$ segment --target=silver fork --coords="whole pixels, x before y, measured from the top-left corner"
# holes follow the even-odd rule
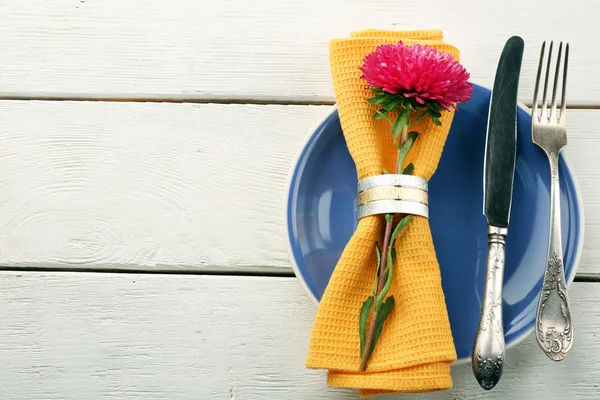
[[[545,78],[542,105],[539,111],[537,101],[541,74],[544,61],[545,41],[542,46],[535,87],[532,112],[532,138],[534,143],[544,150],[549,159],[551,176],[550,219],[549,240],[546,267],[541,294],[538,306],[536,320],[536,336],[538,344],[552,360],[558,361],[563,360],[572,345],[573,333],[564,271],[561,234],[560,201],[559,169],[558,164],[560,151],[567,145],[566,128],[566,104],[565,99],[569,44],[565,45],[561,107],[558,113],[556,99],[563,46],[562,41],[559,47],[556,66],[551,107],[547,105],[548,86],[551,64],[553,43],[550,41]]]

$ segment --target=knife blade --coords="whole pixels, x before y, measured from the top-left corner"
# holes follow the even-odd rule
[[[484,213],[489,225],[507,228],[509,219],[516,155],[517,94],[524,43],[521,38],[515,36],[508,40],[501,55],[491,96],[486,143],[486,152],[484,162]]]
[[[502,312],[502,285],[505,255],[506,238],[509,223],[516,158],[517,132],[517,100],[519,79],[524,47],[523,39],[514,35],[506,42],[498,64],[491,97],[489,110],[484,165],[484,198],[483,213],[488,223],[488,249],[485,284],[479,323],[472,353],[472,366],[474,374],[481,387],[487,390],[492,389],[501,379],[505,357],[505,347]]]

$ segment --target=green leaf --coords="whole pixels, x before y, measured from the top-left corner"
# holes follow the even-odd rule
[[[375,300],[375,311],[379,312],[383,304],[383,300],[384,300],[391,287],[392,282],[394,273],[394,264],[392,258],[391,251],[391,247],[387,254],[386,278],[384,286],[381,291],[377,296]]]
[[[382,88],[378,87],[372,87],[371,90],[374,94],[383,94],[384,92],[384,90]]]
[[[403,108],[400,114],[392,127],[392,131],[391,131],[393,138],[397,138],[402,134],[403,130],[407,128],[408,126],[408,121],[410,112],[405,108]]]
[[[382,95],[379,95],[369,98],[368,101],[370,104],[380,104],[384,102],[388,97],[388,96],[384,94],[380,94]]]
[[[399,159],[398,161],[398,165],[403,165],[404,160],[406,156],[412,147],[418,136],[418,132],[414,131],[410,131],[407,136],[407,140],[404,144],[402,148],[400,150],[398,155]]]
[[[408,141],[412,141],[411,145],[410,146],[412,149],[412,146],[418,137],[418,135],[419,135],[417,131],[409,131],[407,135],[407,144],[408,142]],[[410,148],[409,149],[410,151]]]
[[[414,97],[411,97],[406,99],[407,101],[407,105],[411,105],[410,106],[406,108],[410,108],[412,110],[420,110],[424,109],[424,105],[420,104],[416,101]]]
[[[414,125],[416,124],[422,119],[429,114],[426,110],[425,112],[424,112],[416,118],[413,122],[409,123],[409,127]]]
[[[393,110],[399,105],[403,103],[404,98],[399,96],[396,96],[388,95],[388,98],[381,103],[382,108],[388,111],[392,111]]]
[[[386,283],[389,278],[389,274],[390,272],[389,268],[386,267],[385,276],[384,275],[384,280]]]
[[[377,110],[374,117],[376,119],[385,119],[392,125],[393,125],[393,121],[387,116],[387,111],[385,111]]]
[[[385,302],[381,308],[377,316],[377,320],[375,329],[372,343],[370,351],[367,359],[371,359],[370,358],[381,335],[383,328],[384,324],[392,309],[394,305],[394,299],[391,295]]]
[[[436,118],[440,118],[442,116],[441,112],[440,112],[436,110],[430,110],[429,113],[432,117]]]
[[[360,354],[362,354],[364,349],[366,338],[366,334],[368,318],[371,310],[374,298],[371,295],[363,304],[361,309],[359,323],[360,348]]]
[[[372,290],[372,295],[375,296],[377,292],[378,285],[379,279],[379,269],[378,267],[377,272],[374,282]]]
[[[405,169],[404,167],[403,174],[409,175],[412,175],[414,170],[414,166],[411,162]]]
[[[403,228],[407,226],[407,225],[412,219],[412,215],[408,215],[403,218],[400,221],[392,233],[390,240],[390,246],[393,247],[393,245],[399,233]]]
[[[387,273],[393,274],[394,263],[393,262],[392,252],[393,248],[392,243],[390,243],[386,257],[387,261],[386,262],[386,273],[385,278],[386,276],[385,282],[387,283],[391,278]],[[385,285],[384,288],[385,290]]]
[[[372,291],[373,295],[376,295],[379,279],[381,260],[381,251],[379,247],[378,243],[376,243],[377,264],[377,270],[375,279]]]
[[[387,116],[388,111],[381,109],[379,110],[377,110],[374,117],[376,119],[381,119]]]
[[[402,118],[398,117],[394,123],[392,127],[391,133],[394,138],[397,138],[401,133],[403,126],[403,122]]]
[[[438,103],[434,101],[429,103],[430,104],[430,108],[437,111],[441,111],[445,109]]]
[[[441,126],[442,124],[438,117],[432,117],[432,120],[435,125]]]
[[[396,260],[396,252],[395,248],[392,248],[391,250],[392,264],[395,264]],[[387,276],[386,277],[387,279]]]

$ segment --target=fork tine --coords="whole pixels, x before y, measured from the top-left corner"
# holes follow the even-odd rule
[[[569,45],[570,44],[566,43],[565,50],[565,56],[563,76],[563,82],[561,104],[561,109],[559,122],[562,124],[565,124],[566,108],[566,91],[567,73],[568,61],[569,49]]]
[[[542,67],[544,56],[546,42],[544,41],[542,45],[541,50],[539,62],[534,91],[533,101],[532,108],[532,117],[538,117],[537,114],[538,105],[537,102],[539,88],[539,84],[540,80]]]
[[[559,76],[561,59],[563,43],[561,41],[560,43],[557,57],[557,61],[554,79],[553,89],[552,102],[550,113],[550,120],[556,115],[557,105],[556,101],[556,97],[558,86],[558,80]],[[560,118],[556,118],[557,121]]]
[[[547,107],[547,103],[548,85],[550,68],[552,56],[553,41],[550,42],[548,57],[548,60],[546,68],[546,72],[545,79],[543,96],[541,113],[541,117],[542,119],[546,117]]]

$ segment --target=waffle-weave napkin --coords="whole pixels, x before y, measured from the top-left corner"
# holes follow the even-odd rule
[[[312,331],[306,365],[310,368],[328,369],[328,385],[341,387],[358,388],[361,396],[392,392],[415,393],[444,390],[452,387],[450,364],[456,357],[441,281],[439,268],[433,244],[428,219],[416,215],[396,240],[397,258],[393,283],[389,294],[394,296],[395,302],[365,372],[360,372],[359,314],[364,301],[370,296],[377,269],[375,242],[382,242],[384,223],[383,216],[370,216],[360,220],[335,269],[320,303]],[[381,44],[402,42],[407,45],[418,43],[449,53],[458,61],[459,50],[443,42],[441,31],[397,31],[367,30],[351,34],[350,38],[333,40],[330,44],[330,62],[332,78],[341,124],[349,151],[356,165],[359,180],[370,176],[382,174],[383,170],[394,171],[397,155],[387,121],[372,118],[377,108],[366,101],[372,95],[366,88],[366,82],[360,78],[363,58]],[[412,162],[414,166],[413,174],[429,180],[436,170],[453,117],[453,111],[443,113],[441,126],[434,125],[427,117],[410,129],[419,131],[419,137],[405,161],[405,166]]]

